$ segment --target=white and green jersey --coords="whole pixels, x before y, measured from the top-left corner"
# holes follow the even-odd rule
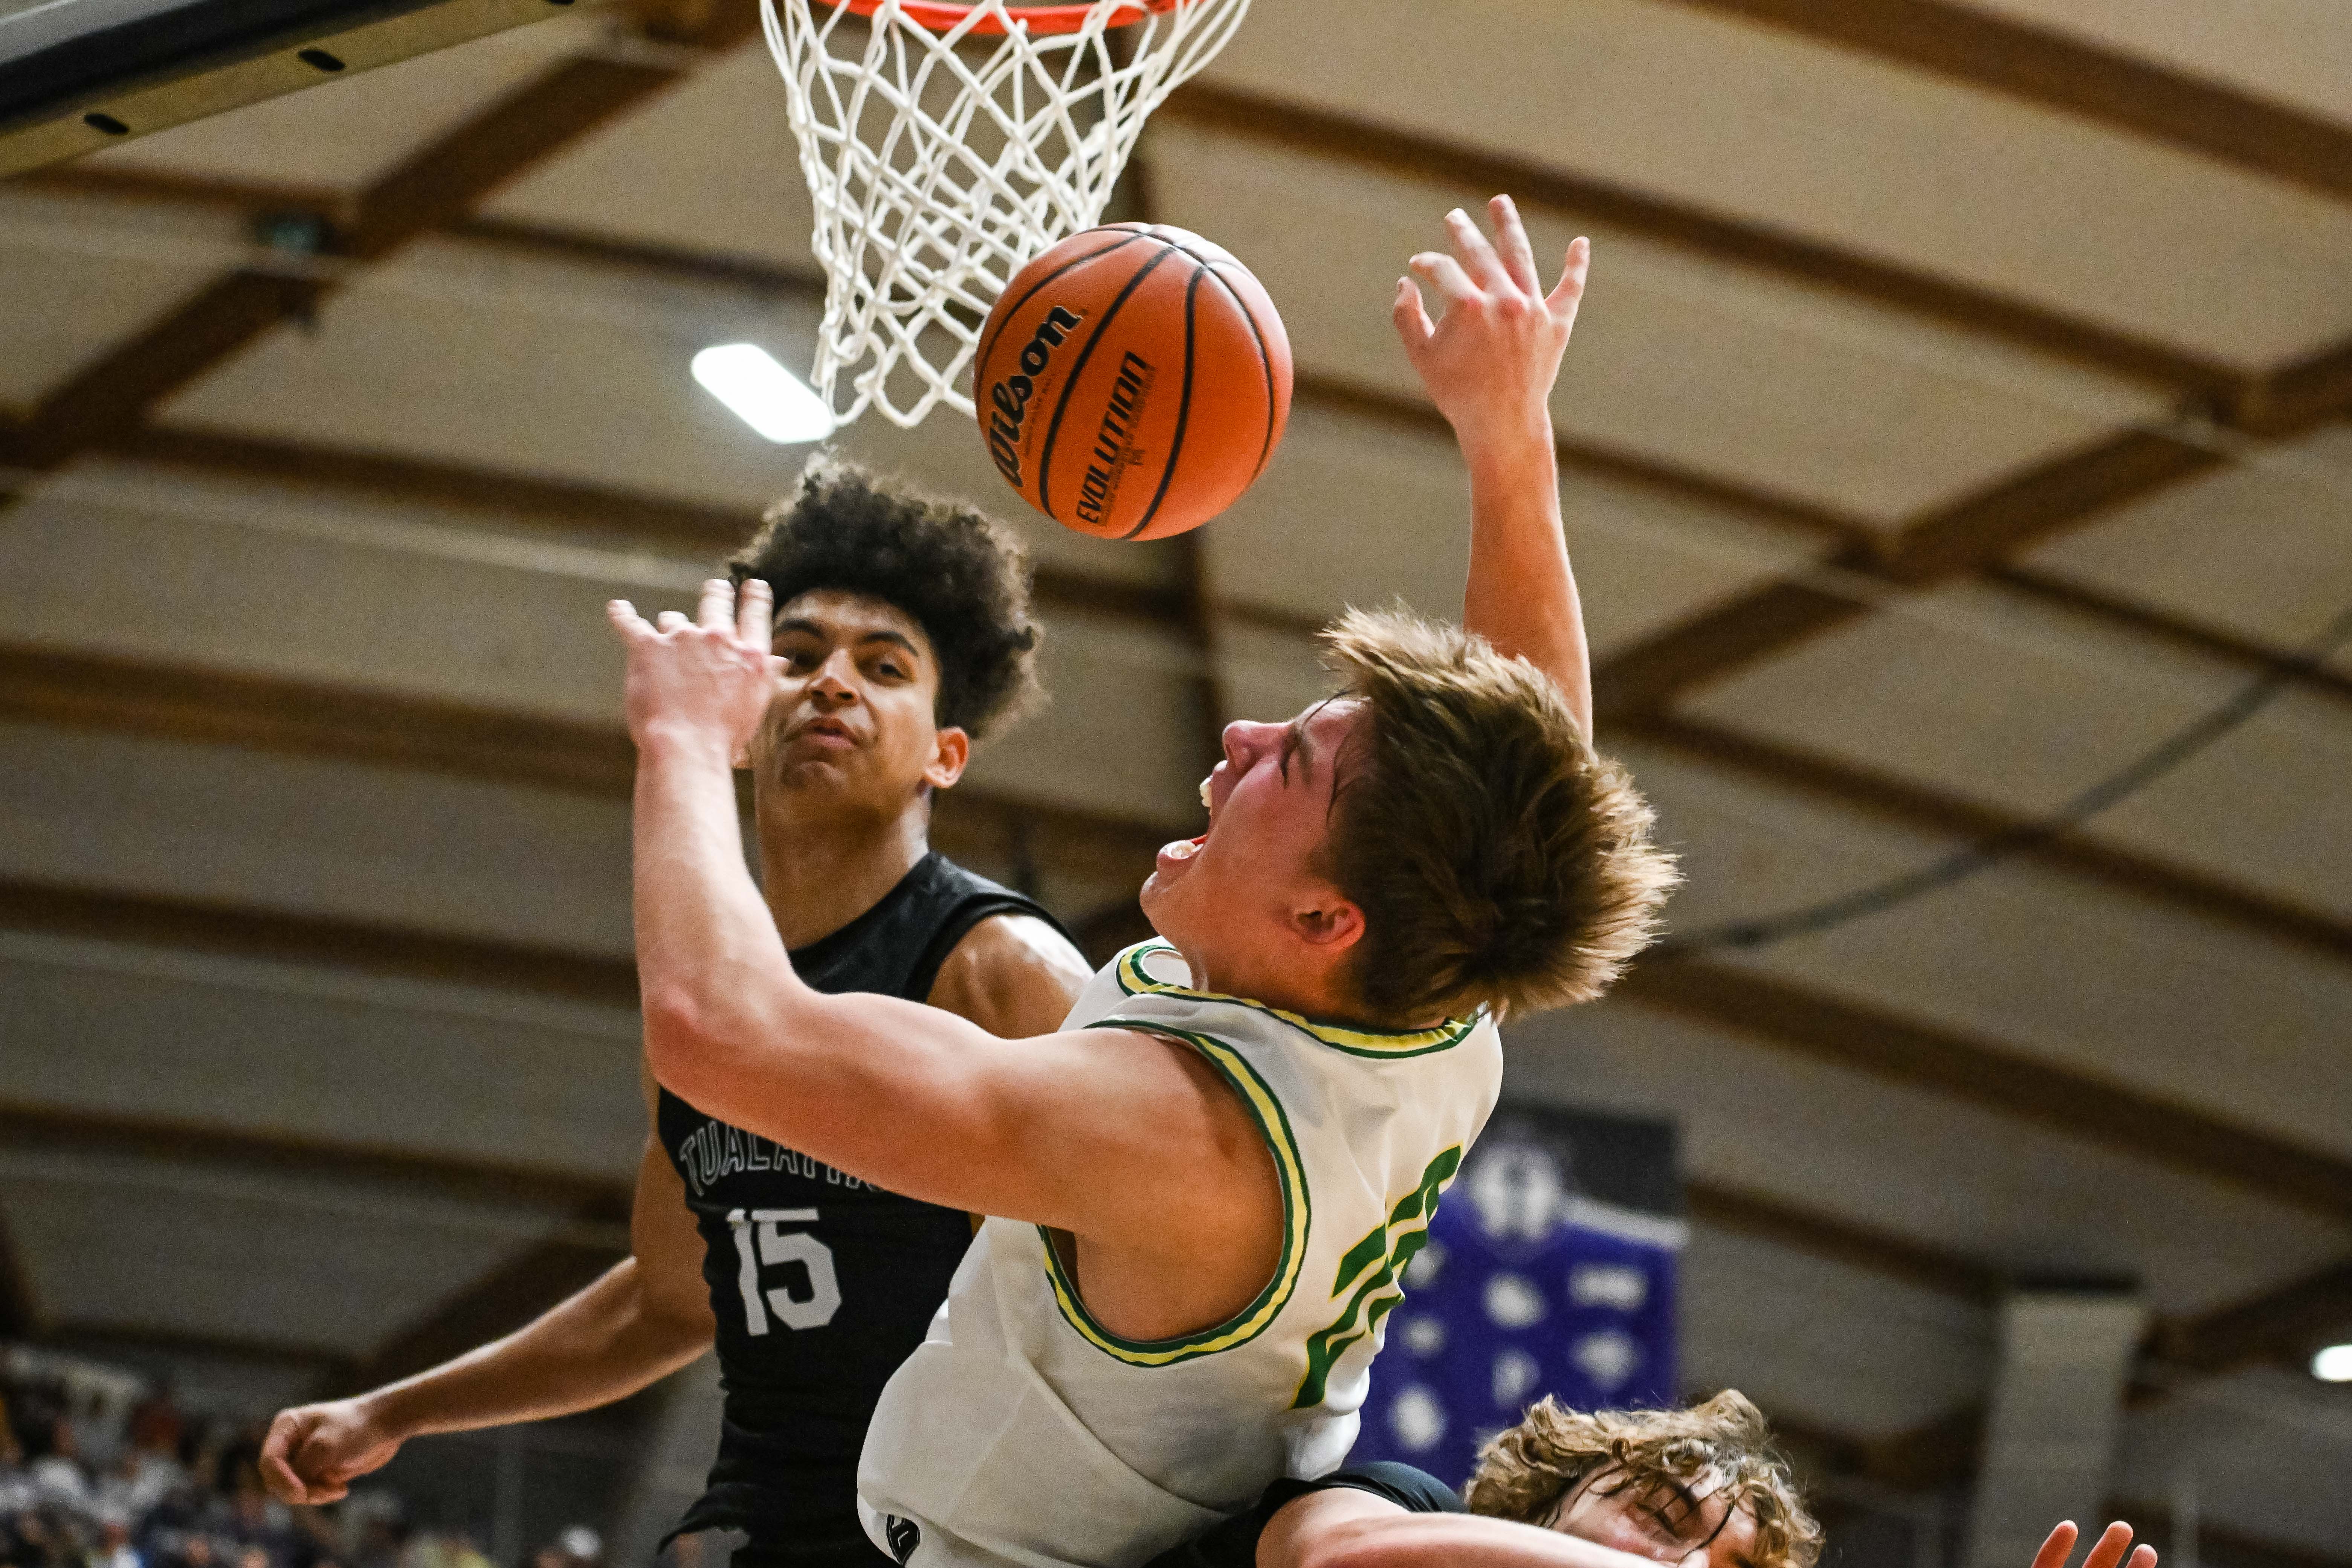
[[[1284,1247],[1265,1289],[1233,1320],[1174,1340],[1126,1341],[1095,1322],[1041,1227],[997,1218],[982,1225],[925,1341],[889,1382],[870,1425],[858,1475],[861,1513],[875,1542],[914,1568],[1138,1564],[1249,1504],[1276,1479],[1316,1477],[1341,1464],[1353,1442],[1374,1354],[1436,1203],[1496,1103],[1503,1067],[1497,1033],[1486,1015],[1419,1031],[1382,1031],[1322,1024],[1248,1000],[1197,991],[1177,950],[1159,941],[1130,948],[1091,979],[1065,1027],[1129,1027],[1187,1042],[1222,1072],[1256,1121],[1273,1154],[1285,1207]]]

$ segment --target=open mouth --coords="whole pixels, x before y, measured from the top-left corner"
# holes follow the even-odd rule
[[[1178,861],[1188,860],[1195,856],[1206,840],[1204,834],[1190,840],[1177,841],[1163,846],[1160,853],[1162,858]]]

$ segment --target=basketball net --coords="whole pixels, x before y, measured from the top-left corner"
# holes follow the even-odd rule
[[[1246,13],[1249,0],[1102,0],[1046,7],[986,0],[967,6],[931,0],[763,0],[763,30],[787,86],[790,118],[815,210],[814,249],[829,279],[812,383],[842,424],[873,406],[898,426],[913,427],[941,402],[971,416],[972,399],[957,389],[989,310],[1013,275],[1046,246],[1098,222],[1148,115],[1219,52]]]

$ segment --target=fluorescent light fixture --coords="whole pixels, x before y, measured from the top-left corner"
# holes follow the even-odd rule
[[[778,444],[801,444],[821,440],[833,433],[835,423],[826,404],[761,347],[747,342],[708,347],[694,355],[690,368],[696,380],[759,434]]]
[[[2322,1349],[2314,1357],[2310,1366],[2313,1375],[2320,1380],[2332,1383],[2352,1383],[2352,1343],[2343,1343]]]

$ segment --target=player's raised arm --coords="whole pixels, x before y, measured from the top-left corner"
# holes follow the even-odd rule
[[[1556,680],[1589,741],[1591,733],[1590,663],[1578,595],[1564,539],[1549,399],[1576,316],[1586,275],[1590,242],[1580,237],[1570,245],[1562,276],[1546,291],[1523,226],[1508,196],[1496,196],[1488,205],[1496,233],[1492,243],[1459,208],[1446,216],[1452,253],[1424,252],[1411,258],[1412,272],[1436,293],[1442,314],[1433,324],[1421,289],[1411,278],[1400,280],[1393,318],[1408,355],[1438,407],[1454,427],[1469,470],[1472,490],[1472,549],[1463,624],[1506,653],[1524,656]]]
[[[740,617],[725,581],[706,584],[697,622],[667,611],[656,627],[617,600],[609,612],[628,649],[627,712],[639,756],[634,817],[635,935],[648,1066],[657,1080],[704,1112],[912,1198],[1092,1234],[1155,1234],[1180,1251],[1228,1222],[1226,1175],[1242,1187],[1272,1180],[1262,1145],[1232,1136],[1237,1103],[1198,1054],[1157,1039],[1098,1029],[1009,1042],[940,1008],[872,994],[823,994],[802,981],[743,861],[730,774],[759,721],[772,679],[769,589],[757,579],[746,583]],[[1135,1173],[1186,1170],[1184,1182],[1153,1183]],[[1028,1157],[1043,1146],[1057,1151],[1050,1162]]]

